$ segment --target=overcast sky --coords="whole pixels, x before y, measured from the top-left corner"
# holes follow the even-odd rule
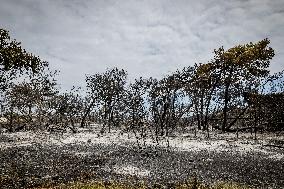
[[[270,69],[274,72],[284,69],[284,0],[143,0],[0,0],[0,27],[9,30],[12,37],[22,42],[23,47],[50,63],[51,68],[61,70],[58,79],[62,89],[70,89],[73,85],[84,86],[85,80],[85,75],[104,71],[108,68],[116,66],[128,70],[130,80],[140,76],[147,77],[151,76],[159,78],[179,68],[192,65],[196,62],[208,62],[213,56],[213,50],[223,45],[226,49],[236,45],[251,42],[256,42],[268,37],[271,41],[271,47],[275,49],[276,53]]]

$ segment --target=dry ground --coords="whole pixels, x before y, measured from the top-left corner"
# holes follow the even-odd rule
[[[77,134],[67,133],[28,132],[4,133],[0,134],[0,188],[26,188],[39,186],[49,183],[63,183],[81,180],[99,180],[108,181],[113,180],[121,182],[138,181],[143,180],[147,183],[170,183],[181,182],[195,176],[204,183],[214,183],[220,181],[236,182],[258,188],[284,188],[284,152],[282,148],[267,146],[267,143],[282,147],[284,139],[283,134],[259,134],[256,142],[250,134],[242,134],[238,140],[234,134],[212,134],[208,140],[205,133],[198,133],[196,138],[193,133],[179,134],[175,137],[169,139],[169,146],[165,140],[157,145],[148,139],[143,150],[139,149],[133,136],[125,134],[121,135],[119,131],[112,131],[110,135],[98,136],[98,125],[85,129],[81,129]]]

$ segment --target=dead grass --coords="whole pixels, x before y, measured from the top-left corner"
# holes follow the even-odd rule
[[[55,186],[49,186],[37,187],[33,189],[147,189],[151,188],[162,189],[253,189],[247,186],[234,183],[220,182],[215,184],[211,186],[209,186],[197,181],[196,179],[192,179],[189,181],[184,183],[176,184],[171,183],[161,184],[154,184],[150,186],[142,182],[139,183],[134,185],[130,184],[126,184],[115,182],[93,182],[89,183],[77,182],[65,184],[63,184]]]

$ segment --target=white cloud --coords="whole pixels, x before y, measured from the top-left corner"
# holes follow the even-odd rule
[[[275,72],[284,68],[283,60],[284,56],[284,32],[284,1],[256,0],[239,0],[233,1],[221,0],[217,1],[209,0],[194,1],[184,0],[171,1],[167,0],[125,0],[121,1],[107,0],[85,1],[71,0],[24,0],[20,1],[12,0],[2,0],[0,8],[0,26],[9,30],[11,35],[19,41],[22,41],[25,48],[50,62],[52,67],[61,71],[59,78],[63,88],[67,89],[74,85],[84,85],[85,74],[90,74],[103,71],[107,68],[117,66],[128,71],[130,79],[141,76],[150,77],[160,77],[177,69],[199,62],[208,62],[212,56],[213,49],[222,46],[229,48],[235,45],[260,40],[266,37],[271,38],[271,46],[276,50],[276,55],[272,62],[271,71]]]

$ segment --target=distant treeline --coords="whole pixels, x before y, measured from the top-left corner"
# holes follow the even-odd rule
[[[139,78],[128,85],[127,80],[127,71],[116,68],[109,69],[102,73],[86,76],[86,89],[74,88],[67,92],[59,92],[59,88],[55,79],[57,72],[49,69],[49,64],[22,48],[20,43],[11,39],[7,30],[0,29],[0,62],[1,126],[11,132],[23,129],[50,129],[54,128],[63,129],[69,128],[75,133],[78,127],[84,127],[90,123],[101,123],[103,132],[115,128],[120,128],[133,133],[138,137],[143,138],[149,131],[155,136],[168,136],[177,129],[185,127],[208,131],[215,129],[225,132],[238,131],[249,129],[260,130],[284,130],[284,108],[283,71],[271,75],[269,71],[270,61],[274,55],[274,51],[269,45],[269,40],[265,39],[255,43],[250,43],[236,46],[227,50],[222,47],[214,51],[214,58],[206,63],[201,63],[178,70],[159,80],[152,78]]]

